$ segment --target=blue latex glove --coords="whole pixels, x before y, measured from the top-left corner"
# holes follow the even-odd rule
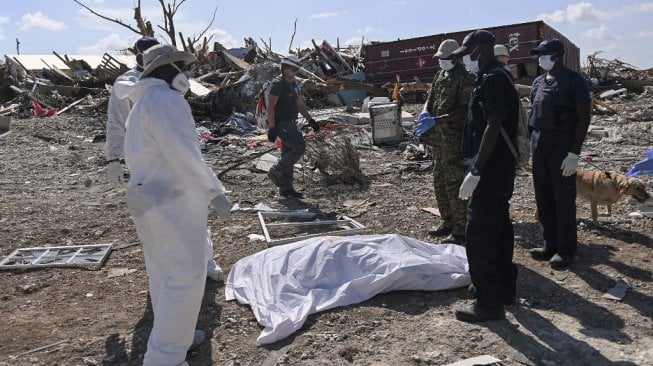
[[[270,127],[267,132],[267,136],[269,141],[274,143],[277,137],[277,131],[276,127]]]
[[[425,111],[420,114],[418,118],[418,122],[412,127],[414,135],[420,137],[427,132],[437,124],[437,120],[435,117],[431,116],[429,112]]]

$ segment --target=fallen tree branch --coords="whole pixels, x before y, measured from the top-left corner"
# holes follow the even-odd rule
[[[217,176],[220,179],[228,172],[245,163],[254,159],[262,156],[278,148],[274,146],[273,147],[257,153],[252,155],[246,156],[240,159],[233,164],[221,171]]]

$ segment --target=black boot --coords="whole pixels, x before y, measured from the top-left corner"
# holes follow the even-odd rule
[[[555,250],[550,249],[545,247],[531,249],[530,248],[529,253],[533,259],[538,260],[547,261],[551,259],[556,253]]]
[[[452,234],[445,238],[439,243],[444,244],[455,244],[463,246],[465,245],[465,239],[466,239],[465,235],[461,235],[453,233]]]
[[[270,170],[267,175],[267,176],[274,185],[278,187],[282,187],[283,185],[283,178],[280,173],[273,169],[270,169]]]
[[[505,319],[505,312],[502,306],[492,309],[486,309],[476,303],[475,304],[464,308],[459,309],[455,311],[455,315],[458,320],[466,322],[482,322],[492,320],[501,320]]]
[[[289,198],[303,198],[303,194],[302,193],[295,190],[293,189],[295,188],[290,188],[288,189],[280,189],[280,194],[282,197]]]
[[[554,254],[549,260],[549,262],[550,266],[554,269],[562,269],[566,268],[573,263],[573,255],[566,255]]]
[[[436,237],[449,235],[452,231],[453,230],[449,227],[445,226],[444,223],[430,229],[428,232],[429,235],[432,236]]]

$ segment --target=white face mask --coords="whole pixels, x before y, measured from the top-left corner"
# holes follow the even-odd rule
[[[179,92],[183,95],[188,91],[190,87],[190,83],[187,74],[180,69],[174,64],[172,64],[179,72],[173,79],[171,83],[171,87]]]
[[[552,55],[543,55],[539,57],[538,62],[539,66],[544,70],[546,71],[550,71],[554,66],[556,61],[552,60]]]
[[[479,70],[479,66],[478,59],[476,60],[471,60],[471,56],[468,54],[463,57],[463,61],[465,65],[467,71],[471,73],[475,73]]]
[[[455,66],[452,60],[447,60],[439,59],[439,64],[440,68],[446,71],[450,70]]]

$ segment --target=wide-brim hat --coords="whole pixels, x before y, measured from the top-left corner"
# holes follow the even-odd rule
[[[473,31],[466,35],[463,41],[461,46],[451,53],[456,56],[463,56],[468,54],[473,51],[474,47],[482,44],[486,44],[492,46],[494,45],[495,39],[494,35],[490,32],[482,29]]]
[[[174,46],[168,45],[157,45],[149,48],[143,54],[143,60],[144,70],[140,77],[141,79],[147,77],[156,69],[161,66],[178,62],[191,63],[197,60],[195,56],[188,52],[177,50]]]
[[[459,45],[457,41],[453,39],[445,39],[439,46],[438,50],[433,56],[433,58],[447,58],[451,56],[453,52],[454,51],[459,48]]]

